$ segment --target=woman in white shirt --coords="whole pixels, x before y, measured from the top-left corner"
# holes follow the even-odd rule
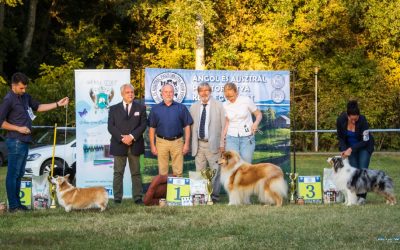
[[[244,161],[252,163],[254,150],[255,150],[255,133],[258,129],[258,126],[262,118],[262,113],[257,108],[253,101],[249,97],[243,96],[239,96],[237,86],[233,83],[226,83],[224,87],[224,94],[227,101],[223,103],[226,120],[223,134],[226,141],[225,146],[225,150],[234,150],[238,152]],[[252,114],[256,117],[255,121],[253,123]]]

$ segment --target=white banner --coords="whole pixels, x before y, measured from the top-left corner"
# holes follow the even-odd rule
[[[130,69],[111,69],[109,70],[75,70],[75,90],[76,112],[76,134],[77,160],[76,167],[76,183],[77,187],[103,186],[108,190],[110,198],[113,198],[113,157],[109,154],[111,136],[107,129],[109,107],[122,101],[120,93],[120,86],[130,82]],[[124,198],[132,197],[131,181],[129,167],[126,167],[124,177]]]

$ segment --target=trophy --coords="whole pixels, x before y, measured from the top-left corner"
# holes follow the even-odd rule
[[[50,208],[52,208],[53,209],[57,207],[56,204],[55,200],[56,196],[56,188],[55,184],[52,183],[52,177],[50,176],[48,176],[48,180],[50,183],[50,190],[51,194],[50,195],[51,199],[51,203]]]
[[[290,203],[292,204],[296,203],[296,198],[295,200],[296,192],[296,182],[298,175],[298,173],[286,173],[289,177],[290,181],[291,179],[290,186]]]
[[[211,197],[212,191],[213,193],[212,179],[215,175],[216,173],[216,169],[212,169],[208,167],[203,169],[202,168],[201,173],[202,177],[207,180],[207,184],[208,198],[207,205],[213,205],[213,202]]]

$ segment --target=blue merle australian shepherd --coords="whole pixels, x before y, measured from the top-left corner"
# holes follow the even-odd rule
[[[396,198],[394,194],[393,184],[392,179],[383,172],[379,170],[359,169],[352,167],[349,163],[347,158],[343,158],[340,156],[336,156],[328,159],[328,163],[333,167],[333,179],[336,186],[340,191],[342,191],[345,197],[345,205],[349,206],[363,204],[357,200],[357,194],[368,193],[366,192],[372,191],[381,195],[386,198],[386,203],[392,205],[396,204]]]

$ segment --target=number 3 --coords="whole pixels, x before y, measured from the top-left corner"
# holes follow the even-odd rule
[[[313,198],[315,195],[315,191],[313,190],[316,188],[312,185],[307,185],[306,188],[312,195],[307,194],[307,196],[306,194],[307,198]]]

